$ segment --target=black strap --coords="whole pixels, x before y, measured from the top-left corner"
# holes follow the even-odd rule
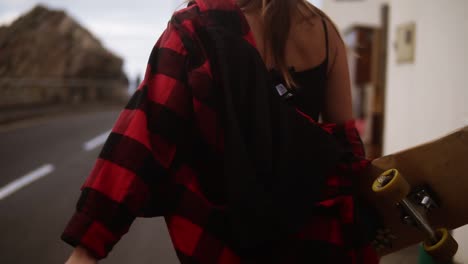
[[[245,42],[245,40],[228,29],[221,30],[217,27],[206,27],[204,33],[199,33],[213,69],[214,85],[220,93],[219,107],[225,129],[223,173],[224,188],[201,179],[200,183],[206,195],[216,197],[219,193],[221,198],[225,198],[233,243],[238,250],[247,253],[276,239],[286,237],[298,231],[317,211],[312,205],[318,200],[326,180],[326,176],[342,157],[342,149],[335,137],[329,134],[297,112],[295,108],[285,102],[272,87],[273,83],[262,59],[255,48]]]
[[[325,34],[326,48],[326,56],[325,61],[327,72],[328,70],[329,54],[329,43],[328,30],[326,22],[324,18],[322,16],[322,21],[324,29]]]

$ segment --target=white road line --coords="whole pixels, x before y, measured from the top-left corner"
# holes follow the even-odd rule
[[[1,200],[12,194],[22,188],[41,178],[47,176],[45,175],[49,174],[55,170],[54,166],[50,164],[45,164],[39,168],[14,181],[8,184],[0,189],[0,200]]]
[[[86,142],[83,146],[84,150],[89,151],[90,151],[104,144],[106,140],[111,132],[111,130],[105,132],[98,136]]]

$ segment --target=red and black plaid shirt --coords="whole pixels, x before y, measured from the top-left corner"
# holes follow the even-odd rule
[[[197,28],[205,26],[195,22],[194,18],[212,10],[223,9],[241,17],[240,21],[246,22],[241,12],[231,0],[200,0],[187,8],[175,13],[167,28],[152,51],[144,81],[120,115],[90,175],[82,187],[82,194],[77,205],[77,210],[64,231],[61,239],[74,246],[81,245],[98,259],[104,258],[127,231],[136,217],[164,216],[175,248],[181,263],[299,263],[320,259],[322,263],[377,263],[377,258],[373,250],[366,246],[353,245],[354,209],[354,197],[348,193],[340,194],[341,189],[352,186],[352,179],[368,165],[363,152],[362,143],[352,121],[340,126],[329,124],[320,124],[323,128],[351,146],[356,157],[350,162],[341,164],[328,177],[322,201],[316,205],[337,213],[314,217],[303,230],[284,241],[271,246],[267,253],[262,253],[255,259],[241,259],[229,245],[225,237],[224,208],[211,202],[202,192],[199,183],[200,172],[187,162],[187,151],[184,146],[188,133],[197,130],[199,153],[204,153],[203,147],[222,158],[223,152],[223,128],[218,120],[219,115],[212,106],[212,73],[209,59],[203,57],[203,47],[199,47],[197,63],[191,63],[192,56],[187,48],[187,42],[197,43]],[[254,45],[251,31],[246,29],[242,36],[249,44]]]

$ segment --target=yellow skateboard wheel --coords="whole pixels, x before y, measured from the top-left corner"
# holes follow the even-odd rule
[[[434,244],[429,241],[423,241],[423,247],[426,252],[435,259],[442,261],[447,261],[451,259],[456,253],[458,249],[458,244],[448,231],[448,230],[444,228],[436,229],[436,235],[440,238],[438,242]]]
[[[393,203],[397,203],[403,200],[410,192],[410,186],[404,178],[399,172],[398,170],[394,169],[390,169],[381,174],[373,183],[372,190],[377,194],[384,197],[388,200]]]

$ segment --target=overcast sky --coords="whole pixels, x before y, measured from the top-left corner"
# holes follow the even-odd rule
[[[124,69],[130,79],[134,79],[139,74],[143,74],[145,69],[149,54],[154,44],[166,26],[171,14],[179,7],[183,0],[70,0],[0,0],[0,24],[9,23],[22,14],[28,11],[37,4],[41,3],[53,9],[63,9],[70,15],[87,28],[101,40],[104,46],[123,58],[125,61]],[[319,6],[322,0],[309,0]]]

